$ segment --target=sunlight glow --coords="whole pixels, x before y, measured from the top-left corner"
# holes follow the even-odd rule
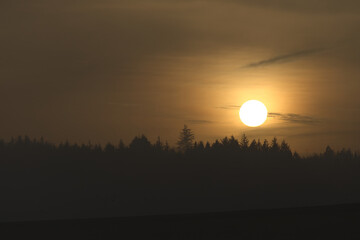
[[[250,127],[256,127],[261,125],[266,121],[267,117],[267,109],[265,105],[259,101],[255,100],[250,100],[246,102],[241,106],[239,113],[241,121],[246,125]]]

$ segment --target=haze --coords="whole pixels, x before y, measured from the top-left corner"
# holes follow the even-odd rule
[[[244,133],[250,138],[260,139],[276,137],[286,139],[297,152],[306,153],[323,151],[328,144],[337,149],[349,147],[356,151],[360,151],[360,100],[358,92],[360,88],[360,30],[360,1],[288,1],[284,0],[278,1],[188,1],[166,0],[97,1],[89,0],[67,1],[15,1],[5,0],[0,3],[0,110],[0,137],[7,139],[14,136],[27,134],[32,137],[43,137],[54,142],[66,141],[74,142],[117,143],[121,138],[127,143],[135,136],[143,133],[153,141],[159,136],[174,146],[180,129],[186,124],[194,131],[196,140],[210,141],[230,135],[239,136]],[[269,118],[260,128],[249,128],[241,123],[238,112],[241,104],[250,99],[257,99],[267,106]]]

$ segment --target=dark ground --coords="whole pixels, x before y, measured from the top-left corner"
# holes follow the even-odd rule
[[[234,212],[200,214],[128,217],[115,218],[42,221],[1,223],[0,227],[1,239],[128,239],[244,239],[360,239],[360,204],[348,204],[343,205],[265,210],[254,210]]]

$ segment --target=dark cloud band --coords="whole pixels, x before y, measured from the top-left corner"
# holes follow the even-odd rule
[[[280,119],[280,120],[293,123],[310,124],[315,124],[320,122],[320,120],[311,116],[301,115],[300,114],[288,113],[287,114],[270,112],[269,114],[268,112],[268,117]]]
[[[312,49],[304,50],[287,54],[278,56],[264,60],[259,61],[248,64],[240,68],[253,68],[265,66],[273,64],[282,63],[290,61],[298,58],[303,57],[317,53],[321,52],[326,50],[326,48],[318,48],[316,49]]]

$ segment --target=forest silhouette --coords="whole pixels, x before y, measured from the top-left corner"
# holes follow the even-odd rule
[[[92,158],[97,157],[99,160],[108,158],[112,159],[118,157],[119,159],[136,158],[141,158],[145,157],[152,161],[156,161],[158,157],[163,158],[175,159],[180,158],[195,158],[201,161],[207,158],[222,157],[223,161],[227,157],[238,158],[238,160],[256,159],[291,160],[324,160],[355,161],[359,160],[358,154],[344,148],[340,151],[335,152],[330,146],[327,146],[324,152],[319,154],[315,153],[306,157],[301,157],[296,151],[292,152],[289,144],[283,139],[280,144],[278,140],[275,136],[270,142],[266,139],[262,141],[254,139],[250,141],[244,133],[239,140],[233,136],[215,140],[213,143],[200,141],[194,141],[195,137],[191,129],[184,125],[177,142],[177,147],[170,147],[167,141],[164,144],[158,136],[156,143],[151,143],[149,139],[144,135],[135,136],[128,146],[121,139],[117,145],[110,143],[103,146],[89,142],[86,144],[71,144],[67,141],[57,145],[44,140],[44,138],[36,139],[32,139],[28,136],[19,136],[8,141],[0,140],[0,152],[2,159],[23,159],[20,161],[29,161],[39,159],[45,157],[64,157],[75,160],[84,157],[89,157],[90,153]]]
[[[2,213],[0,221],[84,217],[99,217],[218,211],[317,205],[354,202],[360,202],[360,194],[357,190],[360,183],[360,160],[358,155],[350,150],[333,151],[329,146],[324,152],[305,157],[291,151],[289,144],[276,138],[269,140],[250,140],[244,135],[239,139],[232,136],[209,142],[195,141],[195,134],[185,125],[180,132],[176,148],[158,138],[155,143],[151,143],[145,135],[136,136],[127,146],[121,141],[116,145],[109,143],[104,146],[97,144],[72,144],[65,142],[56,145],[42,139],[32,139],[27,136],[19,136],[8,141],[0,140],[0,185],[2,194],[0,208]]]

